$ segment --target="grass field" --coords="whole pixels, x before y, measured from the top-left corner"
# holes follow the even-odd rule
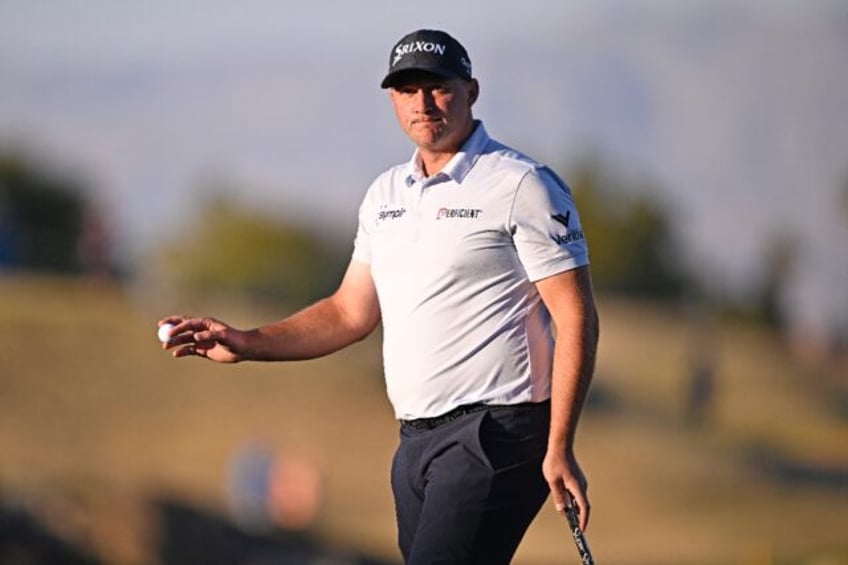
[[[197,359],[174,360],[158,347],[154,322],[166,313],[203,312],[242,326],[259,325],[286,313],[216,301],[200,303],[137,295],[112,286],[60,279],[0,276],[0,497],[33,507],[50,530],[88,548],[107,563],[155,564],[156,527],[146,501],[166,495],[223,515],[228,465],[234,453],[247,442],[259,441],[283,453],[312,460],[323,476],[323,506],[309,534],[331,545],[396,561],[393,511],[387,476],[397,430],[380,380],[379,335],[328,358],[304,363],[219,366]],[[593,514],[588,536],[598,564],[664,564],[817,565],[848,564],[848,363],[812,369],[792,359],[772,334],[745,326],[721,324],[715,330],[715,394],[707,420],[700,427],[686,424],[685,401],[694,329],[681,311],[601,297],[602,337],[596,384],[580,430],[578,453],[590,479]],[[514,562],[529,565],[579,562],[563,521],[547,506],[533,524]]]

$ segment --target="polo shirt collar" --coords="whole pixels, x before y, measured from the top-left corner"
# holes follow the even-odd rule
[[[431,182],[450,179],[460,185],[484,150],[490,139],[481,120],[475,120],[475,127],[472,133],[460,149],[449,161],[440,172],[425,179],[421,162],[420,153],[417,148],[407,166],[406,183],[408,187],[416,182],[426,180]]]

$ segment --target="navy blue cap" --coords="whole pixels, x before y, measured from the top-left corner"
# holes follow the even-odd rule
[[[470,59],[464,47],[455,39],[446,32],[438,30],[421,29],[408,34],[398,41],[390,53],[388,73],[381,83],[382,88],[390,88],[399,74],[405,71],[417,70],[429,72],[448,78],[462,78],[468,80],[472,79],[472,69]]]

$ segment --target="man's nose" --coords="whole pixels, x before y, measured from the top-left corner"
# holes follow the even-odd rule
[[[422,88],[416,91],[414,97],[414,110],[418,113],[428,113],[432,112],[435,106],[434,102],[434,98],[431,91]]]

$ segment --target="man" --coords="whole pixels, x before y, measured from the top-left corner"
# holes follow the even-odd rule
[[[586,481],[573,451],[576,427],[593,371],[598,329],[584,237],[569,188],[549,169],[491,139],[471,111],[480,91],[467,52],[453,37],[441,31],[419,30],[402,38],[390,53],[389,72],[383,80],[401,127],[417,147],[411,162],[391,168],[373,182],[362,203],[352,259],[336,293],[279,322],[244,332],[213,319],[169,317],[159,323],[177,323],[171,333],[175,357],[199,356],[222,362],[307,359],[329,354],[369,335],[382,319],[384,330],[384,368],[387,390],[400,425],[400,443],[391,466],[401,551],[407,564],[456,563],[507,564],[549,492],[559,513],[573,496],[585,529],[589,515]]]

